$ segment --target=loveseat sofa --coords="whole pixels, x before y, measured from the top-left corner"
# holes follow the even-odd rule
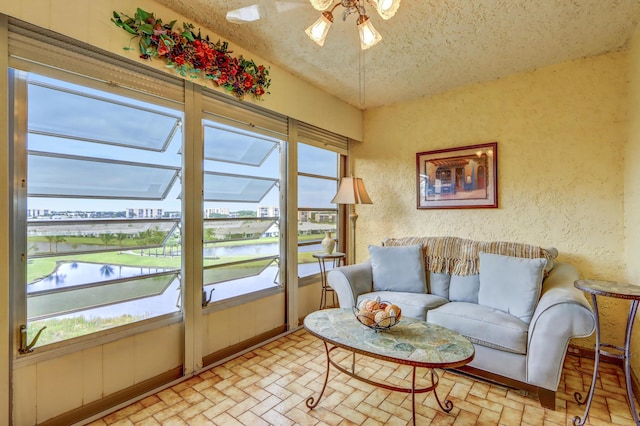
[[[572,285],[578,277],[576,269],[569,264],[557,261],[557,250],[516,243],[498,242],[485,242],[449,237],[408,237],[386,239],[381,246],[369,246],[370,258],[365,262],[336,268],[327,274],[328,285],[337,293],[340,307],[353,307],[364,299],[380,299],[400,306],[402,314],[452,329],[465,336],[475,345],[475,360],[461,369],[471,374],[537,394],[542,406],[555,410],[555,398],[569,341],[573,338],[589,336],[596,328],[593,312],[583,293]]]

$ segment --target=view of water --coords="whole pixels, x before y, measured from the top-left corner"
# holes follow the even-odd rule
[[[203,254],[206,257],[245,256],[262,256],[279,255],[279,243],[267,243],[265,244],[253,244],[233,246],[217,246],[209,245],[203,249]],[[299,252],[313,252],[320,251],[321,249],[320,245],[312,245],[299,247]]]
[[[55,272],[48,276],[27,286],[27,292],[30,293],[37,291],[68,287],[108,280],[126,278],[160,272],[167,270],[163,268],[135,267],[116,265],[105,265],[92,263],[76,262],[74,263],[60,263]]]
[[[82,262],[60,263],[54,273],[27,286],[27,294],[45,290],[52,290],[116,279],[127,278],[166,271],[165,268],[136,267],[116,265],[109,265]],[[159,295],[79,312],[64,316],[109,317],[119,316],[124,312],[135,316],[150,317],[177,311],[180,293],[179,280],[175,280],[161,295]],[[258,275],[204,287],[208,295],[213,287],[211,302],[215,302],[241,295],[278,286],[274,282],[278,272],[278,266],[274,264]],[[278,254],[279,247],[277,243],[219,247],[206,247],[203,254],[208,257],[247,256],[269,256]],[[298,276],[308,276],[319,272],[319,267],[317,262],[298,265]],[[316,252],[320,249],[318,245],[300,247],[301,252]]]

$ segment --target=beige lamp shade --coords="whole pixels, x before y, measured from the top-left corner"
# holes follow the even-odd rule
[[[334,197],[331,202],[338,204],[372,204],[372,201],[367,192],[363,181],[361,178],[351,177],[342,178],[337,194]]]

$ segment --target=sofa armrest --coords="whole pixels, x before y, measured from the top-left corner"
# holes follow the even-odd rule
[[[583,292],[574,287],[574,282],[579,278],[576,269],[571,265],[564,263],[557,263],[543,283],[542,293],[531,321],[529,328],[527,356],[527,382],[551,390],[557,390],[560,378],[567,347],[570,339],[577,337],[585,337],[591,335],[595,329],[595,318],[592,309]]]
[[[372,272],[370,260],[361,263],[339,267],[328,272],[327,277],[327,283],[337,294],[340,307],[344,308],[348,308],[355,306],[358,295],[371,292],[373,287],[372,278]]]

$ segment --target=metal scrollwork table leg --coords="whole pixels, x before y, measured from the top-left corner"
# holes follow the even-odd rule
[[[355,353],[354,351],[350,370],[341,366],[331,358],[331,353],[339,347],[333,346],[330,348],[326,341],[323,341],[325,349],[327,362],[326,367],[326,372],[323,386],[317,398],[310,396],[306,401],[306,405],[309,409],[313,409],[319,404],[328,383],[330,366],[332,365],[339,371],[365,383],[385,389],[399,392],[410,393],[412,397],[412,413],[413,425],[416,426],[415,399],[415,394],[433,391],[436,400],[442,410],[448,413],[453,409],[453,403],[449,400],[441,401],[437,393],[437,388],[439,381],[439,376],[433,367],[430,372],[431,385],[423,388],[416,388],[416,366],[413,366],[411,388],[404,388],[374,381],[358,375],[355,370]]]
[[[592,381],[586,400],[583,400],[582,395],[578,392],[574,393],[574,398],[579,405],[587,404],[582,418],[576,415],[573,419],[573,426],[583,426],[586,422],[592,401],[599,368],[599,359],[601,354],[624,360],[624,369],[628,402],[636,425],[640,425],[636,409],[631,385],[630,366],[630,344],[634,320],[637,312],[639,300],[635,299],[631,302],[627,323],[625,337],[625,346],[623,347],[605,343],[601,343],[599,315],[596,294],[591,294],[593,305],[596,330],[596,340],[594,369]],[[610,348],[622,353],[613,354],[603,350],[601,347]]]

